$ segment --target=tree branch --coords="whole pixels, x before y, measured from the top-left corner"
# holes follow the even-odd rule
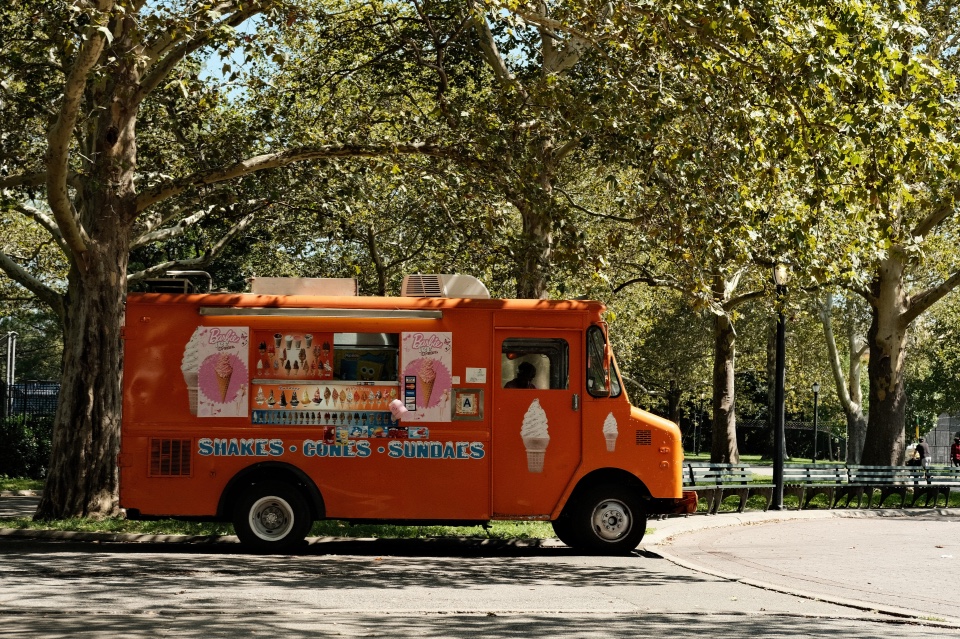
[[[62,323],[65,316],[64,299],[59,293],[35,277],[18,264],[5,253],[0,251],[0,267],[11,279],[30,291],[39,299],[50,307],[58,317]]]
[[[24,204],[18,204],[14,206],[18,212],[34,221],[48,232],[67,258],[71,260],[71,252],[70,248],[66,243],[58,226],[55,219],[35,208]]]
[[[259,171],[286,166],[292,163],[309,160],[326,160],[339,158],[382,157],[399,154],[424,155],[447,158],[456,158],[460,156],[454,150],[424,143],[411,143],[395,145],[327,145],[316,147],[305,147],[261,155],[224,167],[200,172],[147,189],[137,199],[137,214],[157,203],[184,192],[189,189],[230,180]]]
[[[758,290],[747,293],[731,298],[722,304],[721,305],[724,310],[727,311],[731,310],[742,304],[752,300],[762,298],[766,296],[767,292],[763,290]]]
[[[939,285],[928,289],[913,296],[909,299],[907,311],[902,315],[900,320],[903,325],[908,325],[912,322],[920,315],[945,296],[956,288],[960,283],[960,271],[956,271]]]
[[[0,189],[23,187],[36,187],[44,185],[47,179],[47,172],[37,172],[38,173],[12,175],[12,176],[0,177]]]
[[[240,8],[219,22],[209,26],[200,35],[193,37],[186,35],[179,41],[166,37],[146,51],[149,58],[158,60],[141,82],[135,99],[138,104],[156,88],[183,59],[209,43],[217,30],[225,26],[236,27],[251,17],[260,13],[269,8],[274,2],[253,1],[240,4]],[[222,2],[211,10],[229,9],[236,6],[237,2]]]
[[[70,247],[78,267],[84,269],[83,254],[86,250],[87,237],[74,211],[68,194],[69,166],[69,148],[89,74],[96,65],[103,51],[107,37],[105,33],[115,2],[111,0],[100,0],[95,4],[99,12],[85,31],[87,38],[83,43],[64,85],[63,98],[57,120],[48,133],[48,146],[46,159],[47,171],[46,181],[48,202],[66,243]]]
[[[672,289],[686,294],[686,290],[675,280],[655,276],[651,274],[645,274],[631,279],[613,288],[613,293],[615,294],[634,284],[641,283],[651,286]]]
[[[159,275],[171,269],[178,268],[189,270],[204,267],[210,264],[229,243],[240,233],[250,226],[255,219],[258,212],[270,204],[265,204],[248,213],[224,234],[222,238],[199,258],[183,260],[172,260],[128,275],[127,282],[131,283],[154,276]]]
[[[948,202],[942,202],[928,215],[915,226],[911,232],[914,237],[924,238],[937,226],[955,213],[955,202],[960,193],[960,188],[957,188],[950,194],[951,196]]]
[[[159,228],[152,230],[148,230],[140,235],[131,242],[131,249],[138,248],[153,242],[169,240],[181,235],[187,230],[210,213],[214,207],[210,206],[180,220],[173,227]]]
[[[517,88],[524,98],[528,97],[524,88],[509,70],[500,52],[486,19],[485,11],[478,7],[475,0],[469,0],[468,5],[470,12],[473,17],[473,24],[478,35],[481,52],[484,58],[499,81],[503,84]]]

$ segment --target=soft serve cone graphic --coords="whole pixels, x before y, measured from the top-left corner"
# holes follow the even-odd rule
[[[603,433],[606,443],[607,451],[614,452],[616,447],[616,443],[618,436],[618,429],[616,419],[611,411],[606,418],[603,425]]]
[[[528,471],[532,473],[542,473],[546,450],[550,440],[546,415],[538,399],[534,399],[524,415],[520,434],[525,446],[527,457]]]

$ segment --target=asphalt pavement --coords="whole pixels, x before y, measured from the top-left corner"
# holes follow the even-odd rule
[[[960,593],[955,584],[960,552],[960,512],[943,509],[838,509],[696,515],[648,522],[655,531],[647,535],[637,553],[641,559],[664,558],[679,567],[703,575],[701,580],[664,579],[653,594],[633,605],[651,606],[650,602],[662,597],[662,607],[651,607],[648,612],[663,615],[664,631],[670,626],[669,614],[701,609],[712,615],[749,614],[774,608],[790,614],[835,618],[838,608],[866,618],[881,617],[939,632],[960,631]],[[347,540],[313,539],[305,554],[368,556],[395,554],[407,557],[456,555],[469,556],[472,550],[510,566],[510,555],[563,562],[583,570],[604,565],[605,558],[578,557],[557,541],[529,542],[538,548],[524,550],[525,542],[492,550],[480,542],[392,543],[386,540]],[[0,542],[36,544],[30,552],[43,554],[44,540],[61,543],[96,542],[138,553],[165,553],[201,552],[232,556],[237,543],[233,536],[215,539],[149,535],[102,535],[86,533],[28,532],[0,529]],[[0,498],[0,517],[30,516],[38,501],[36,497],[8,496]],[[779,613],[764,622],[783,624],[783,636],[791,636],[789,623]],[[514,611],[530,607],[520,599],[513,599]],[[738,600],[742,602],[714,606],[710,601]],[[575,596],[566,614],[576,612]],[[500,589],[509,592],[509,580]],[[546,615],[554,602],[540,612]],[[687,598],[681,605],[672,601]]]

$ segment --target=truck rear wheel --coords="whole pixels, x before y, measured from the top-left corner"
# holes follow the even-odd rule
[[[635,549],[644,536],[646,527],[646,517],[641,500],[630,491],[616,485],[604,484],[587,489],[579,496],[570,513],[572,538],[576,547],[586,551],[604,554],[621,554],[628,553]]]
[[[304,541],[312,523],[307,502],[299,491],[288,483],[276,481],[269,481],[252,485],[244,494],[234,513],[233,523],[237,535],[244,545],[258,552],[282,552],[290,550]]]

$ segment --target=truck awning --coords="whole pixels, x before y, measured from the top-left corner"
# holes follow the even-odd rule
[[[263,307],[199,307],[200,316],[259,316],[345,318],[396,319],[442,319],[442,311],[434,310],[390,310],[368,309]]]

